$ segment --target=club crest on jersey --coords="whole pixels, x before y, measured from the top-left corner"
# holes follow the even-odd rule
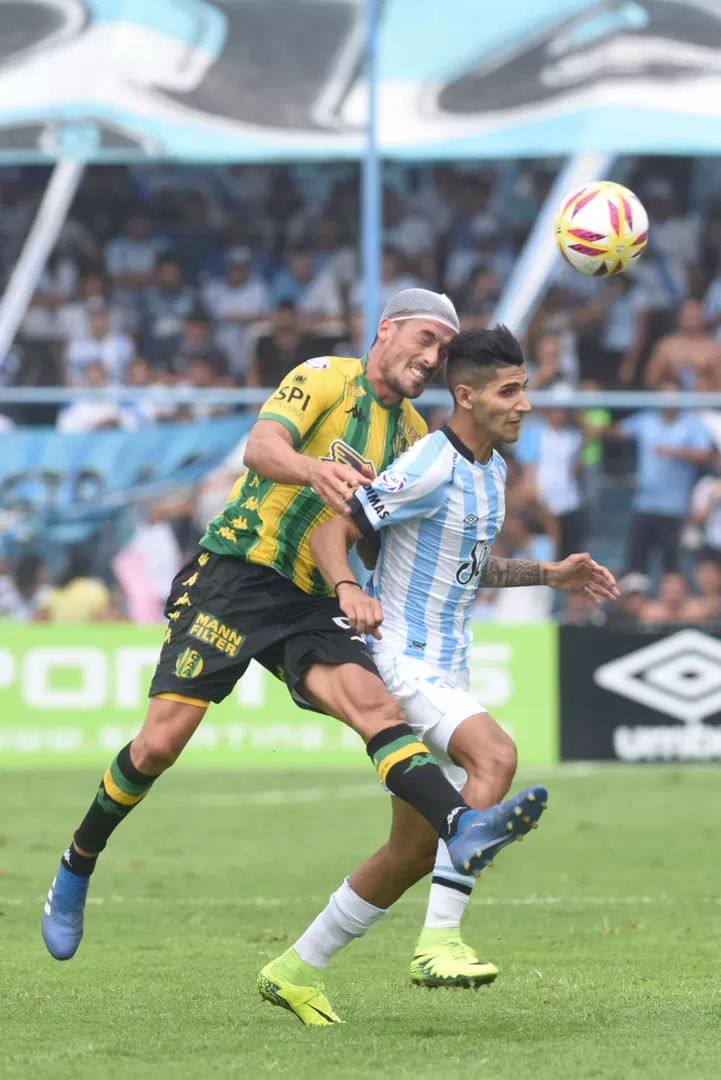
[[[401,492],[407,485],[408,481],[407,477],[389,470],[385,470],[380,476],[377,482],[377,486],[381,487],[388,492]]]
[[[391,457],[394,459],[400,456],[409,448],[410,442],[406,435],[397,429],[393,437],[391,445]]]
[[[330,367],[330,362],[327,358],[321,357],[316,357],[305,361],[305,366],[318,370],[324,370]]]
[[[204,665],[204,661],[197,651],[187,648],[178,654],[176,659],[175,670],[176,675],[180,678],[192,679],[198,676],[202,673]]]
[[[396,458],[406,451],[419,437],[419,433],[408,422],[402,415],[397,421],[395,434],[392,443],[392,457]]]
[[[327,454],[321,460],[331,461],[345,465],[349,465],[361,473],[364,467],[371,468],[374,477],[377,474],[373,462],[365,458],[357,451],[346,443],[341,439],[334,439],[331,443]]]

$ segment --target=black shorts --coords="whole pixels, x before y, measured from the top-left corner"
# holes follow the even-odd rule
[[[299,682],[312,664],[357,664],[377,675],[377,670],[362,636],[351,631],[336,598],[310,596],[269,567],[250,563],[236,557],[201,551],[175,576],[164,612],[170,623],[148,695],[173,694],[203,702],[219,702],[229,695],[253,658],[286,683],[298,706],[313,709],[296,690]]]

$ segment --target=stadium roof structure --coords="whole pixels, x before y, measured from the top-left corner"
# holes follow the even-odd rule
[[[0,163],[73,159],[85,161],[132,161],[150,157],[180,161],[269,161],[361,156],[364,149],[367,98],[363,73],[365,0],[26,0],[0,3]],[[378,143],[383,155],[423,160],[576,154],[584,152],[721,153],[721,82],[721,0],[443,0],[378,0]]]

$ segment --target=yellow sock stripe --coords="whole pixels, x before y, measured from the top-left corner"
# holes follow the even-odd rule
[[[422,742],[412,742],[390,754],[381,760],[377,766],[377,770],[380,780],[385,783],[387,775],[390,770],[394,765],[403,760],[412,758],[416,754],[430,754],[428,748]]]
[[[113,778],[109,767],[103,777],[103,785],[107,794],[115,802],[125,806],[135,806],[148,792],[147,790],[137,795],[128,794],[120,789]]]
[[[168,692],[155,695],[154,696],[158,698],[196,706],[202,708],[207,708],[211,703],[205,700]]]

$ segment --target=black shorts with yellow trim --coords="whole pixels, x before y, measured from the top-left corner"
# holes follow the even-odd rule
[[[316,663],[335,665],[352,663],[378,674],[363,637],[351,631],[336,598],[310,596],[269,567],[247,562],[237,557],[201,551],[175,576],[164,612],[169,624],[149,694],[201,705],[221,701],[230,694],[253,658],[286,683],[294,701],[302,708],[313,709],[298,690],[298,685],[309,668]]]

